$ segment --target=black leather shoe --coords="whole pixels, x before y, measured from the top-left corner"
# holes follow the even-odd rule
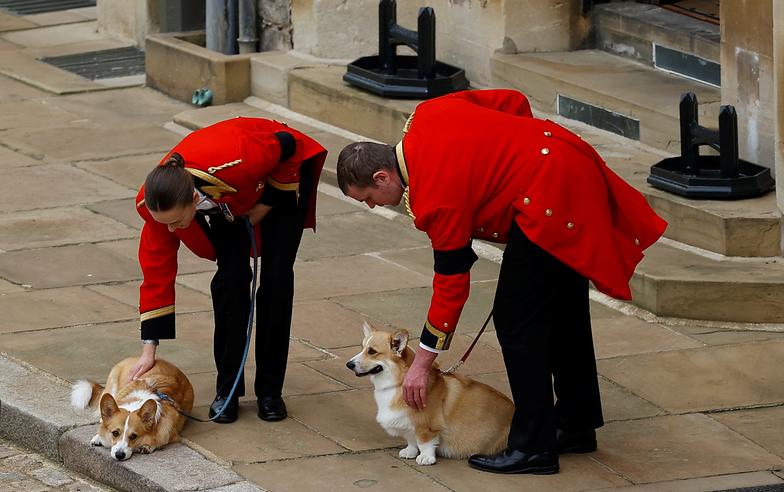
[[[279,421],[285,419],[287,416],[287,412],[285,404],[281,397],[263,397],[258,399],[258,415],[262,420],[269,421]]]
[[[508,448],[498,454],[494,455],[474,455],[469,458],[468,462],[471,467],[484,471],[495,473],[513,474],[520,473],[543,475],[559,473],[559,463],[557,455],[549,452],[535,453],[527,453]]]
[[[557,448],[559,454],[574,453],[581,454],[596,451],[597,447],[596,433],[594,429],[582,431],[565,431],[558,429],[556,430]]]
[[[221,415],[213,421],[219,423],[231,423],[237,420],[238,416],[238,408],[239,406],[237,398],[233,398],[228,404]],[[226,398],[218,395],[210,406],[208,414],[211,419],[220,411],[226,401]]]

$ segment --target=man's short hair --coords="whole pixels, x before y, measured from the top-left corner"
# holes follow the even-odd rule
[[[343,193],[347,194],[349,187],[367,188],[374,185],[372,176],[381,169],[396,172],[397,165],[394,148],[388,145],[369,142],[358,142],[347,145],[339,154],[337,164],[337,175],[339,187]]]

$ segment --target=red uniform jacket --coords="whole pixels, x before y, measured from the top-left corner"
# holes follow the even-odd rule
[[[312,166],[312,183],[306,227],[315,228],[316,186],[328,151],[314,140],[280,122],[255,118],[236,118],[214,124],[189,134],[162,159],[161,164],[173,153],[179,153],[184,159],[186,168],[193,176],[197,188],[228,213],[238,218],[259,201],[266,186],[280,190],[298,190],[300,168],[304,165]],[[137,211],[145,221],[141,234],[139,257],[144,279],[140,289],[141,338],[175,338],[175,281],[177,270],[177,252],[181,241],[199,257],[215,261],[215,251],[205,233],[195,220],[186,228],[170,232],[166,226],[155,221],[144,204],[144,187],[137,194]],[[282,144],[274,134],[283,131],[293,136],[296,145],[292,156],[281,162]]]
[[[403,179],[409,184],[409,204],[416,228],[428,233],[434,251],[436,270],[433,282],[433,295],[421,342],[436,350],[447,349],[469,291],[469,269],[476,257],[469,248],[473,237],[505,244],[513,219],[531,241],[594,283],[597,289],[615,298],[630,299],[629,280],[645,249],[663,234],[667,223],[656,215],[642,195],[610,170],[592,147],[575,134],[550,121],[533,118],[527,99],[519,92],[507,90],[487,90],[455,93],[421,103],[407,124],[403,139],[396,149]]]

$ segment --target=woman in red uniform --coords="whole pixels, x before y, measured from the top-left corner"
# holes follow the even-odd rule
[[[457,92],[419,104],[407,123],[402,141],[395,147],[365,142],[348,145],[339,155],[337,167],[339,185],[345,194],[372,207],[399,203],[407,190],[406,201],[416,227],[429,235],[434,253],[433,295],[416,355],[404,383],[404,397],[412,408],[425,406],[428,370],[439,352],[447,351],[470,288],[469,270],[477,257],[470,246],[473,237],[506,244],[493,308],[494,324],[500,342],[516,409],[505,451],[495,456],[473,456],[468,464],[483,470],[502,473],[556,473],[559,469],[558,453],[596,450],[595,430],[603,424],[589,313],[588,280],[606,294],[623,299],[630,299],[629,280],[645,249],[662,236],[666,223],[654,213],[642,195],[611,171],[590,145],[554,122],[533,118],[526,96],[511,90]]]
[[[256,294],[256,369],[255,386],[260,418],[271,421],[280,420],[288,416],[281,394],[286,368],[293,298],[293,266],[304,228],[315,226],[316,188],[327,151],[314,140],[280,122],[255,118],[235,118],[194,131],[173,148],[148,176],[137,197],[137,210],[144,220],[139,250],[139,259],[144,277],[140,290],[142,354],[135,368],[134,378],[152,368],[159,339],[175,339],[175,280],[177,272],[177,251],[181,242],[198,256],[217,262],[217,270],[211,283],[215,327],[214,336],[214,356],[217,369],[216,396],[208,412],[211,418],[224,405],[236,377],[244,350],[250,305],[250,286],[252,274],[249,258],[252,249],[246,219],[254,226],[261,263],[260,285]],[[238,398],[245,393],[243,376],[234,395],[217,422],[229,423],[237,420]]]

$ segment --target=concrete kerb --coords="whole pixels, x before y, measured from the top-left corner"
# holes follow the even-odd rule
[[[98,418],[92,412],[75,409],[70,404],[70,383],[27,364],[4,353],[0,353],[0,437],[62,463],[69,468],[120,490],[139,491],[219,490],[229,492],[264,490],[245,480],[230,468],[214,462],[183,444],[173,444],[150,455],[138,455],[123,463],[113,460],[106,449],[89,446],[89,441],[94,434]]]

